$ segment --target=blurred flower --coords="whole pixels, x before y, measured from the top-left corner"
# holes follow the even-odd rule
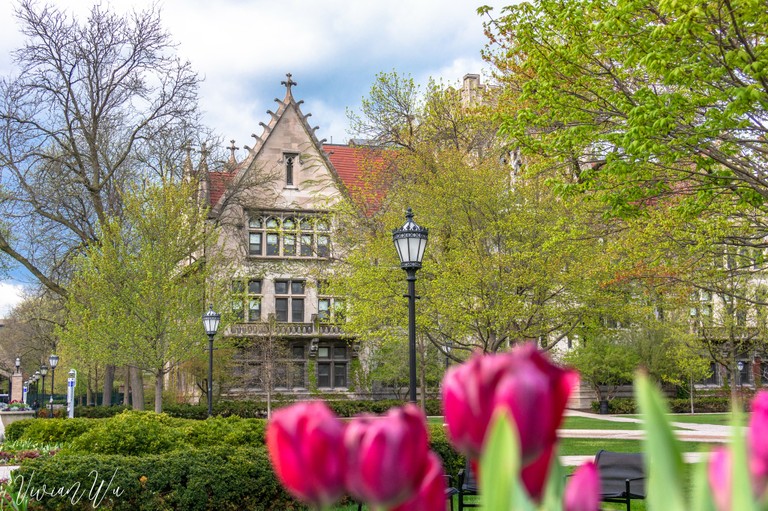
[[[573,475],[570,479],[565,489],[564,500],[564,511],[597,511],[599,508],[601,491],[599,473],[597,468],[594,462],[587,462],[576,469]]]
[[[344,477],[346,465],[345,452],[343,448],[344,426],[324,403],[318,401],[298,403],[275,412],[267,427],[266,438],[270,459],[277,475],[289,492],[303,502],[320,507],[332,504],[344,493]]]
[[[539,352],[532,343],[516,348],[507,353],[488,355],[475,354],[468,362],[450,369],[443,380],[443,407],[449,438],[458,451],[474,459],[480,456],[484,439],[496,407],[503,406],[509,410],[515,423],[520,441],[523,467],[538,459],[546,449],[555,443],[557,429],[560,425],[567,401],[573,388],[578,381],[578,373],[561,368],[553,364]]]
[[[543,495],[549,475],[549,469],[556,450],[555,445],[551,445],[535,460],[526,466],[522,468],[520,476],[528,494],[536,503],[540,501]]]
[[[384,417],[361,416],[354,419],[347,426],[344,439],[347,452],[348,468],[346,482],[347,489],[353,497],[370,505],[391,507],[404,502],[413,497],[419,487],[426,470],[429,449],[426,420],[421,410],[413,404],[409,404],[404,407],[391,409]]]
[[[732,463],[731,452],[725,447],[718,447],[712,453],[709,459],[708,468],[708,478],[716,508],[721,511],[729,510],[731,506],[732,468]]]
[[[765,494],[768,484],[768,391],[759,391],[751,403],[751,417],[747,437],[747,441],[750,473],[754,492],[756,496],[761,497]]]
[[[429,452],[424,474],[421,481],[421,485],[414,497],[400,505],[395,507],[392,511],[444,511],[446,506],[446,487],[445,476],[441,461],[438,455],[433,452]]]

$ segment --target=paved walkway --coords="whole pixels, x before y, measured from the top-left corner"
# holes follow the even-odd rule
[[[724,443],[729,441],[731,427],[721,425],[699,424],[677,422],[673,422],[674,433],[679,440],[706,443]],[[560,429],[559,436],[563,438],[593,438],[641,440],[645,437],[643,429],[633,430],[598,430],[576,429]],[[567,410],[567,415],[583,417],[612,422],[625,422],[642,423],[642,419],[610,415],[602,415],[572,410]],[[578,465],[593,458],[595,456],[562,456],[561,463],[566,466]],[[697,462],[707,455],[706,453],[692,452],[683,454],[684,461],[688,463]]]

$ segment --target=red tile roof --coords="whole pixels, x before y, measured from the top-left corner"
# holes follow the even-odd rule
[[[394,161],[394,153],[366,146],[334,145],[324,145],[322,148],[333,166],[342,184],[353,200],[366,209],[376,211],[387,187],[389,171]],[[215,206],[235,178],[236,172],[220,171],[208,172],[209,182],[209,196],[211,205]]]
[[[388,151],[366,146],[334,145],[324,145],[323,149],[334,167],[339,178],[353,199],[362,207],[377,209],[386,191],[391,168],[394,162],[394,151]]]
[[[231,183],[235,173],[224,171],[226,172],[208,172],[209,182],[209,196],[211,205],[215,206],[228,187]]]

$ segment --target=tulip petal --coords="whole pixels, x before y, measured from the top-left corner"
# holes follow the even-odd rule
[[[597,511],[599,508],[601,491],[599,473],[597,468],[594,462],[587,462],[577,468],[566,487],[564,497],[564,511]]]
[[[266,439],[269,456],[276,474],[281,482],[292,495],[303,502],[320,507],[329,505],[336,501],[344,492],[344,478],[346,470],[345,450],[337,447],[343,444],[344,426],[327,406],[321,402],[303,402],[276,411],[267,426]]]

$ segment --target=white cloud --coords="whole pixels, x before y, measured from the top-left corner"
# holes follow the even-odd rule
[[[6,282],[0,282],[0,318],[7,318],[11,309],[22,301],[24,296],[25,288],[22,284],[14,284]]]
[[[470,2],[463,0],[391,0],[387,2],[328,0],[321,2],[310,0],[161,0],[162,22],[178,45],[178,55],[188,60],[206,81],[201,85],[200,100],[206,122],[228,141],[233,138],[241,145],[250,143],[250,133],[260,133],[259,122],[268,121],[267,109],[274,109],[273,97],[285,94],[280,82],[289,71],[300,85],[295,90],[295,98],[307,100],[303,111],[313,113],[312,124],[321,126],[318,135],[340,143],[348,138],[345,108],[354,108],[368,91],[376,73],[395,70],[401,74],[410,74],[422,84],[430,75],[454,83],[467,73],[480,73],[484,65],[479,54],[486,41],[477,7],[485,2],[498,8],[512,2],[497,0]],[[22,42],[17,30],[10,29],[0,34],[0,74],[7,75],[10,69],[10,51]],[[54,5],[83,17],[95,0],[56,0]],[[135,0],[131,2],[112,1],[105,6],[118,12],[146,9],[155,0]],[[14,2],[0,2],[0,25],[13,28],[17,23],[12,15]]]

